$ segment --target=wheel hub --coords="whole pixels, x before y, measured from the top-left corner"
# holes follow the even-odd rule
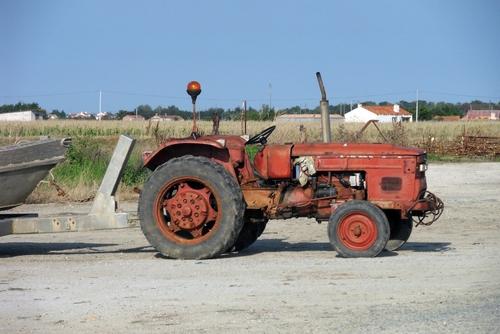
[[[344,244],[347,247],[354,250],[365,250],[371,248],[377,237],[377,229],[375,224],[368,216],[361,214],[352,214],[343,219],[339,226],[339,233],[340,239]]]
[[[182,183],[173,197],[164,201],[164,207],[168,212],[172,223],[183,229],[195,229],[206,223],[209,215],[210,207],[209,197],[211,193],[208,188],[194,189],[185,183]]]

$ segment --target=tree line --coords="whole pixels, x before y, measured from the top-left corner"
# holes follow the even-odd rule
[[[464,116],[469,109],[500,109],[500,101],[497,103],[485,102],[478,100],[474,100],[470,102],[457,103],[443,102],[435,102],[419,100],[419,120],[430,120],[437,116]],[[189,120],[192,116],[191,111],[181,109],[173,105],[167,107],[159,106],[154,108],[147,104],[142,104],[131,110],[120,109],[117,113],[112,114],[114,119],[121,119],[125,116],[138,114],[146,119],[148,119],[156,115],[176,115]],[[261,120],[265,121],[274,120],[276,116],[283,114],[316,114],[320,113],[319,106],[312,108],[297,106],[290,107],[277,110],[265,104],[258,109],[251,107],[247,109],[246,116],[248,120]],[[62,110],[54,109],[49,113],[36,102],[28,103],[20,102],[16,104],[8,104],[0,105],[0,113],[31,110],[40,114],[47,119],[51,114],[63,119],[69,116]],[[223,120],[240,120],[242,113],[242,107],[239,107],[226,109],[222,108],[211,108],[200,111],[199,117],[204,120],[211,120],[216,114]],[[355,108],[356,105],[342,103],[329,106],[329,112],[342,115]],[[408,101],[402,100],[397,103],[415,116],[416,110],[416,101]],[[382,106],[393,104],[386,101],[379,102],[365,101],[360,104],[367,105],[377,105]]]

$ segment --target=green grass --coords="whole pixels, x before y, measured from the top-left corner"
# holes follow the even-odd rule
[[[102,180],[111,157],[114,142],[107,140],[100,138],[88,138],[76,137],[66,154],[66,160],[53,169],[53,174],[56,180],[62,184],[73,187],[80,184],[89,185],[98,183]],[[134,149],[124,169],[122,183],[127,186],[136,186],[143,183],[148,175],[148,171],[142,167],[141,155],[138,151],[139,147]]]
[[[474,162],[500,162],[500,157],[496,157],[474,156],[461,156],[453,155],[441,154],[427,153],[428,161],[432,162],[443,163],[451,163]]]

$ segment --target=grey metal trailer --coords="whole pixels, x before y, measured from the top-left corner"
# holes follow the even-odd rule
[[[132,150],[135,140],[125,135],[121,135],[113,153],[112,157],[94,200],[89,214],[72,214],[40,216],[36,213],[9,215],[8,213],[4,214],[0,214],[0,236],[15,234],[28,234],[83,231],[124,228],[129,227],[128,220],[129,220],[128,213],[122,212],[118,212],[117,202],[115,196],[122,174],[124,168]]]

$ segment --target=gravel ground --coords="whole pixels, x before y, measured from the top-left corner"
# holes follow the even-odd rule
[[[329,245],[325,224],[319,225],[309,219],[295,219],[271,222],[262,237],[245,252],[212,260],[186,261],[164,259],[148,245],[139,228],[112,231],[8,236],[0,238],[0,322],[3,333],[95,333],[146,333],[158,330],[162,332],[325,332],[358,333],[383,332],[441,333],[446,332],[471,333],[498,333],[500,319],[500,163],[475,163],[471,164],[432,164],[428,173],[429,189],[442,198],[446,206],[445,212],[440,220],[432,226],[416,228],[406,246],[398,252],[386,252],[374,259],[339,259]],[[63,212],[86,211],[89,205],[74,205],[65,206],[43,205],[21,207],[16,211]],[[124,203],[124,209],[134,211],[135,203]]]

